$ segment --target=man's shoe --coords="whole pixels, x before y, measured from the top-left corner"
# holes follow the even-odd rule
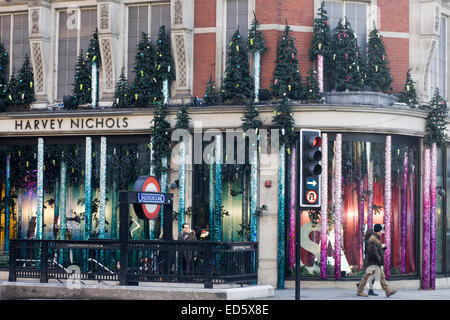
[[[362,291],[358,291],[357,294],[359,296],[368,297],[368,294],[367,294]]]
[[[388,291],[386,294],[387,297],[389,297],[396,293],[398,291],[396,290],[390,290],[392,291]]]
[[[368,294],[368,295],[377,296],[379,295],[377,294],[372,290],[374,289],[369,289]]]

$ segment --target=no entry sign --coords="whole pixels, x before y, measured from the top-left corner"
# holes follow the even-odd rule
[[[134,209],[137,216],[141,219],[147,219],[152,220],[156,218],[160,212],[161,204],[164,204],[165,199],[164,195],[152,194],[147,194],[143,193],[138,195],[138,201],[143,204],[134,204]],[[134,185],[133,191],[147,192],[151,192],[160,193],[161,191],[160,185],[158,181],[155,177],[151,176],[140,176],[136,181]]]

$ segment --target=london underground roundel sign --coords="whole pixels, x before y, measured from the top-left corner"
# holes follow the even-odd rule
[[[161,192],[160,184],[156,178],[152,176],[140,176],[136,181],[133,188],[133,191],[150,192]],[[151,220],[155,219],[158,215],[160,211],[161,205],[155,204],[134,204],[134,209],[137,216],[141,219],[147,219]]]

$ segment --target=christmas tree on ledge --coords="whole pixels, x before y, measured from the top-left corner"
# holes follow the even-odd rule
[[[85,104],[91,103],[92,99],[91,94],[91,74],[89,66],[83,55],[83,49],[78,56],[77,63],[75,69],[75,74],[72,94],[73,102],[73,107],[77,108],[76,107],[80,105]]]
[[[392,90],[391,84],[393,80],[388,65],[389,64],[381,34],[376,28],[374,23],[374,27],[369,36],[368,46],[368,50],[367,57],[368,55],[367,66],[367,78],[365,84],[371,86],[372,91],[379,92],[387,92],[388,90]]]
[[[415,83],[412,78],[411,73],[410,74],[411,70],[410,68],[407,73],[407,77],[406,82],[404,86],[404,91],[400,93],[400,97],[399,101],[405,103],[411,107],[417,106],[419,105],[419,101],[417,95],[415,87]]]

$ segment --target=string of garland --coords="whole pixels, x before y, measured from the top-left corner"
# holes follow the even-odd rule
[[[346,18],[344,24],[341,18],[338,25],[333,32],[333,51],[332,58],[333,70],[330,77],[330,88],[339,91],[343,91],[347,90],[352,91],[361,91],[364,86],[364,79],[362,71],[364,70],[364,65],[359,52],[359,48],[357,42],[356,35],[347,19]]]
[[[69,108],[74,109],[80,105],[90,103],[92,102],[91,89],[91,73],[88,61],[85,59],[82,48],[77,58],[77,62],[75,68],[75,72],[73,88],[72,93],[72,105],[69,106]]]
[[[204,104],[209,105],[215,105],[219,103],[219,94],[215,84],[213,80],[212,79],[212,75],[210,75],[210,78],[207,84],[207,85],[204,97]]]
[[[239,33],[239,28],[234,33],[228,45],[227,59],[224,79],[222,87],[223,97],[224,101],[228,100],[232,102],[244,101],[252,97],[254,88],[254,84],[249,72],[249,67],[246,47]]]
[[[133,101],[133,106],[138,107],[146,107],[152,104],[154,104],[161,100],[162,96],[161,89],[157,79],[155,63],[156,59],[156,54],[152,44],[147,33],[141,32],[140,42],[138,44],[138,49],[135,58],[135,65],[133,70],[135,74],[135,78],[133,83],[131,86],[131,93]]]
[[[366,85],[371,86],[372,91],[379,92],[387,92],[388,90],[392,90],[391,84],[393,80],[392,76],[390,73],[390,69],[388,66],[389,62],[387,56],[386,51],[381,34],[376,28],[375,23],[373,29],[369,35],[369,40],[367,46],[367,65],[366,69],[367,79],[365,82]]]
[[[152,145],[154,154],[154,158],[152,158],[152,164],[155,170],[155,174],[158,179],[161,177],[164,172],[169,170],[163,166],[162,162],[163,158],[169,158],[171,150],[170,145],[171,138],[170,137],[170,123],[166,119],[168,115],[167,105],[159,104],[156,108],[154,112],[154,118],[152,121],[153,124],[151,129],[152,141]]]
[[[404,90],[400,93],[399,100],[401,102],[405,102],[408,106],[412,107],[416,107],[419,105],[419,101],[417,95],[415,87],[415,83],[412,78],[411,73],[412,68],[407,71],[405,86],[404,84]]]
[[[315,61],[318,55],[322,55],[325,59],[326,62],[330,60],[332,49],[331,32],[329,24],[329,19],[325,8],[325,4],[323,1],[317,11],[317,18],[314,19],[313,37],[311,43],[311,47],[309,51],[309,57],[311,61]],[[329,68],[325,68],[326,71]]]
[[[290,27],[286,20],[286,25],[284,29],[280,44],[277,50],[277,63],[273,73],[272,83],[271,86],[272,95],[278,99],[282,98],[283,95],[287,95],[288,98],[296,100],[300,100],[302,97],[302,78],[298,67],[297,50],[294,44],[294,39],[291,33]]]
[[[446,101],[442,97],[439,92],[439,89],[437,88],[430,103],[429,110],[426,120],[426,127],[424,141],[427,146],[430,147],[435,143],[436,143],[438,147],[442,149],[446,148],[446,138],[447,136],[445,132],[447,123],[446,118],[448,113],[448,109]]]

